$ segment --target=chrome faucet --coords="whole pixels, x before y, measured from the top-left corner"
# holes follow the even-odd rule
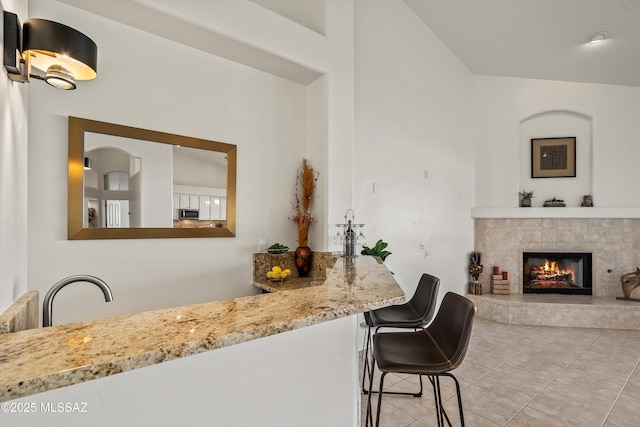
[[[45,296],[43,304],[43,327],[47,327],[52,325],[52,312],[53,300],[58,291],[67,285],[76,282],[86,282],[93,283],[101,289],[104,295],[106,303],[113,300],[112,292],[108,285],[103,281],[97,277],[86,275],[74,275],[61,280],[54,285],[47,293]]]

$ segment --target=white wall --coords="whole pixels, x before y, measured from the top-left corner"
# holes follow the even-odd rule
[[[560,111],[552,111],[524,119],[520,124],[519,147],[519,188],[529,191],[535,187],[534,199],[531,206],[543,206],[544,201],[555,198],[564,200],[567,206],[576,207],[581,206],[584,195],[592,194],[592,184],[591,180],[592,172],[592,118],[570,112]],[[575,161],[576,177],[554,178],[547,178],[543,179],[531,177],[531,138],[554,138],[557,137],[576,137]],[[514,201],[518,202],[517,194]]]
[[[465,293],[468,281],[468,254],[473,248],[473,225],[470,216],[473,194],[474,136],[471,132],[472,123],[473,75],[440,41],[404,2],[386,2],[356,2],[355,89],[355,142],[353,162],[354,181],[353,186],[356,221],[365,223],[364,232],[371,247],[378,238],[388,242],[391,253],[386,263],[406,293],[412,295],[422,273],[428,272],[442,278],[440,297],[447,291]],[[429,254],[428,260],[419,250],[422,242]]]
[[[577,168],[578,180],[552,179],[557,183],[571,182],[570,188],[563,188],[563,198],[576,207],[584,192],[585,180],[589,179],[595,206],[602,207],[640,206],[640,192],[635,188],[640,179],[640,169],[637,165],[640,154],[640,122],[637,117],[640,106],[640,88],[608,85],[537,80],[529,79],[474,76],[476,125],[474,135],[476,146],[476,207],[516,207],[518,202],[517,192],[522,189],[521,182],[523,171],[519,152],[523,137],[520,124],[524,119],[547,112],[568,112],[591,119],[591,177],[585,177],[585,167]],[[566,133],[576,131],[569,122],[561,126],[550,122],[540,122],[535,132],[558,136],[573,136]],[[540,190],[540,196],[533,200],[539,206],[550,193],[548,178],[541,184],[526,184],[528,190]],[[578,146],[580,157],[588,146]],[[576,132],[587,133],[582,126]]]
[[[325,174],[323,181],[326,198],[324,211],[327,227],[323,230],[312,230],[312,238],[320,231],[324,232],[322,246],[335,249],[341,249],[331,244],[336,231],[335,224],[344,222],[344,215],[346,210],[353,207],[353,191],[352,154],[355,149],[354,142],[354,121],[355,99],[354,91],[355,81],[354,66],[355,44],[355,0],[346,1],[329,1],[325,3],[326,11],[326,32],[328,39],[329,62],[330,68],[326,78],[316,84],[309,85],[308,95],[314,100],[313,105],[317,107],[310,111],[317,113],[318,117],[308,117],[316,127],[320,118],[326,117],[328,125],[325,131],[312,136],[313,127],[309,129],[308,143],[312,144],[318,141],[323,132],[327,139],[326,148],[322,150]],[[314,154],[321,152],[321,146],[308,146],[309,152]],[[324,97],[326,102],[317,102]]]
[[[27,122],[27,90],[26,85],[10,81],[3,66],[0,72],[0,269],[0,313],[4,312],[14,301],[27,291]],[[27,7],[26,2],[18,0],[1,0],[0,9],[17,14],[21,23],[26,19]],[[0,30],[0,40],[2,40],[4,32]],[[0,41],[0,52],[5,44]]]
[[[97,289],[77,283],[57,295],[55,305],[55,323],[97,318],[122,313],[251,294],[252,257],[260,236],[295,247],[296,229],[290,218],[296,171],[305,155],[305,87],[280,78],[197,51],[54,1],[31,0],[30,14],[65,23],[91,36],[99,47],[98,79],[90,82],[80,82],[77,91],[63,93],[40,82],[30,84],[29,195],[29,288],[43,292],[63,277],[79,273],[94,274],[112,286],[114,301],[106,305]],[[237,208],[237,234],[236,238],[88,241],[68,241],[66,236],[67,218],[67,119],[69,115],[230,143],[238,145]]]

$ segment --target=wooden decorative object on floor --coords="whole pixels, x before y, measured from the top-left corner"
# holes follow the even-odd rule
[[[492,294],[510,295],[510,281],[503,279],[503,274],[495,274],[491,276],[491,282]]]

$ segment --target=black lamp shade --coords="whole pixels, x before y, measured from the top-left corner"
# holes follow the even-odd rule
[[[53,64],[63,67],[71,73],[76,80],[90,80],[95,78],[97,74],[97,46],[90,38],[75,29],[59,23],[43,19],[28,19],[23,26],[23,55],[30,55],[32,66],[46,72]]]

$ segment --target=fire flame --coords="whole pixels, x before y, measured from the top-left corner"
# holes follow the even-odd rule
[[[575,283],[576,279],[576,269],[579,266],[569,261],[566,266],[562,261],[559,263],[552,258],[543,259],[536,259],[528,269],[525,265],[525,274],[531,288],[567,288],[581,285]]]
[[[545,260],[545,263],[544,268],[545,272],[549,272],[556,273],[556,274],[560,273],[560,269],[558,268],[557,263],[558,262],[554,261]]]
[[[550,260],[545,260],[544,271],[546,276],[549,277],[559,275],[568,275],[570,274],[572,278],[575,277],[575,271],[572,269],[560,269],[556,261]]]

